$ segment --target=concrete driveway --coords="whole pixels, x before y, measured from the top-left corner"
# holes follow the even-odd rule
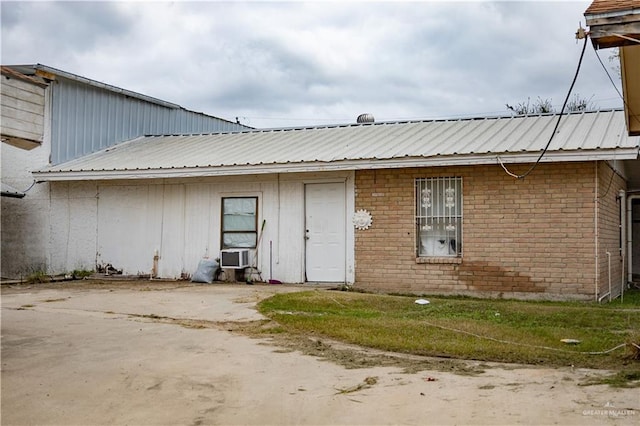
[[[309,424],[638,424],[640,399],[637,389],[612,389],[605,386],[577,386],[578,381],[597,373],[590,370],[533,368],[495,365],[479,376],[471,377],[436,371],[405,374],[398,368],[382,367],[349,370],[314,357],[281,350],[264,339],[254,339],[227,331],[224,322],[262,319],[254,308],[257,301],[277,292],[306,290],[304,286],[197,285],[155,282],[96,287],[79,284],[2,288],[2,331],[1,412],[3,425],[100,425]],[[217,326],[201,326],[206,322]]]

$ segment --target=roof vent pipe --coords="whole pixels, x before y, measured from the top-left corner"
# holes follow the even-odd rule
[[[368,113],[366,113],[359,115],[357,118],[357,123],[374,123],[375,121],[374,117],[372,114]]]

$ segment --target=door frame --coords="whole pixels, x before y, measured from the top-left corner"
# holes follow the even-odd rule
[[[346,175],[334,178],[322,178],[322,177],[306,179],[303,180],[302,203],[303,226],[302,233],[303,239],[306,235],[306,184],[321,184],[340,183],[344,184],[345,194],[345,266],[345,284],[353,284],[355,281],[355,236],[353,222],[353,214],[355,207],[355,172],[351,171]],[[305,240],[303,245],[302,266],[302,282],[307,283],[314,283],[314,281],[307,281],[306,277],[307,245]]]

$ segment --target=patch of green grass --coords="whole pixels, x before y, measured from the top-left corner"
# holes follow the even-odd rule
[[[299,293],[279,294],[260,302],[259,311],[276,321],[288,332],[318,335],[363,346],[398,352],[421,355],[554,366],[569,366],[620,370],[638,366],[638,362],[633,360],[629,348],[622,347],[607,353],[602,353],[637,338],[640,328],[640,291],[626,294],[624,302],[614,301],[608,304],[585,302],[540,302],[505,300],[493,300],[453,297],[429,297],[430,305],[418,305],[414,303],[416,296],[396,296],[337,291],[309,291]],[[575,339],[581,342],[576,345],[566,345],[560,339]]]
[[[31,304],[26,304],[21,306],[20,307],[16,309],[19,310],[24,310],[29,309],[35,307],[35,305]]]
[[[640,387],[640,370],[636,370],[632,371],[621,371],[612,375],[590,379],[585,382],[578,384],[581,386],[586,386],[606,384],[612,387],[623,388],[635,388]]]
[[[32,272],[28,275],[26,276],[25,281],[30,284],[33,284],[49,282],[51,280],[50,276],[46,274],[46,272],[38,270]]]
[[[73,279],[83,279],[90,276],[94,274],[94,270],[76,269],[71,272]]]

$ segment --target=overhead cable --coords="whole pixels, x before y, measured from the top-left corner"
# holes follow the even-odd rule
[[[623,95],[618,88],[611,75],[609,71],[599,56],[598,51],[594,45],[594,50],[597,58],[599,62],[604,70],[608,78],[618,95],[629,112],[629,116],[634,119],[640,123],[640,118],[635,114],[626,101]]]
[[[571,94],[577,80],[586,48],[588,38],[584,38],[584,42],[577,66],[575,74],[559,114],[554,128],[545,147],[543,149],[535,163],[524,173],[520,175],[510,172],[506,166],[503,163],[499,156],[497,158],[498,161],[507,174],[517,179],[524,179],[536,168],[546,153],[555,135],[560,123]]]

